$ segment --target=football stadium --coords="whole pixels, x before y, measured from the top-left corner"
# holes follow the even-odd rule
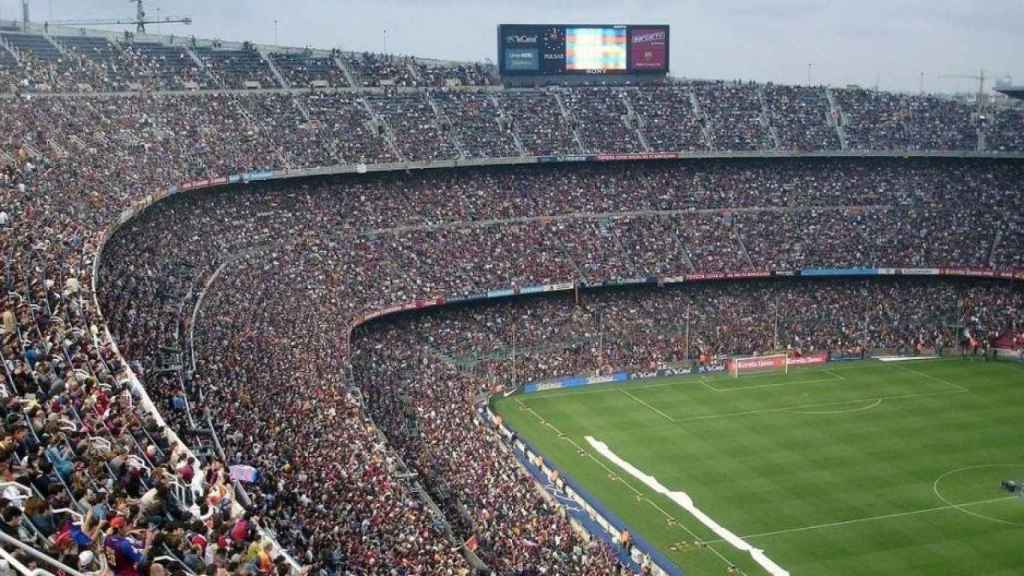
[[[952,74],[970,90],[892,89],[813,79],[733,80],[691,74],[693,43],[666,3],[605,25],[583,8],[569,18],[490,15],[480,58],[438,59],[430,37],[387,36],[380,49],[344,48],[319,33],[291,29],[288,42],[261,41],[269,32],[219,38],[249,25],[196,3],[197,15],[163,16],[154,1],[118,2],[117,13],[20,0],[0,4],[0,364],[0,575],[554,576],[1012,576],[1024,572],[1024,90],[978,63],[979,74]],[[395,4],[352,3],[387,20],[403,17]],[[780,0],[758,8],[787,19],[793,4]],[[866,32],[860,45],[890,41]]]

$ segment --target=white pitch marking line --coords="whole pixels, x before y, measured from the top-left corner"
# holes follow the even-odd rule
[[[644,499],[653,507],[663,514],[666,518],[671,520],[675,525],[681,528],[695,540],[693,541],[706,545],[708,550],[712,551],[715,555],[729,566],[735,565],[730,561],[720,552],[712,546],[706,541],[701,540],[693,531],[659,506],[659,505],[649,498]],[[746,572],[741,571],[740,574],[746,576]]]
[[[842,378],[830,378],[828,379],[806,380],[799,380],[791,382],[786,382],[749,386],[740,386],[728,388],[724,388],[712,387],[715,392],[737,392],[758,389],[788,386],[794,386],[837,382]]]
[[[834,406],[874,400],[891,400],[959,394],[967,392],[967,390],[950,390],[931,393],[909,394],[869,398],[855,399],[784,407],[754,410],[692,417],[674,421],[680,423],[727,418],[741,416],[783,412],[808,408]]]
[[[831,369],[827,369],[824,371],[830,374],[831,374],[841,380],[845,381],[846,379],[845,377]]]
[[[646,407],[665,418],[671,422],[675,422],[675,419],[670,416],[664,412],[641,399],[637,397],[624,388],[621,388],[622,392],[627,396],[637,402]]]
[[[933,492],[938,499],[950,507],[970,516],[993,522],[1017,527],[1024,526],[1022,523],[1010,521],[970,511],[965,508],[972,503],[962,504],[958,504],[951,502],[943,496],[939,488],[939,484],[948,476],[961,472],[972,470],[987,468],[1017,468],[1013,465],[975,465],[952,470],[941,475],[934,482],[932,488]],[[1018,498],[1016,495],[1009,498]]]
[[[834,522],[788,529],[762,533],[742,536],[743,539],[750,539],[829,528],[838,527],[860,523],[918,515],[940,511],[958,509],[964,507],[1000,502],[1018,498],[1014,496],[1009,496],[957,504],[951,504],[918,510],[860,518],[844,521]],[[710,544],[721,542],[723,540],[712,540],[704,542]]]
[[[970,390],[962,385],[956,384],[945,379],[934,376],[905,366],[899,363],[894,363],[893,365],[898,368],[914,374],[943,384],[960,390],[966,392],[970,392]]]
[[[873,403],[859,408],[842,410],[822,411],[793,411],[792,414],[807,415],[837,415],[855,413],[866,411],[880,406],[885,401],[881,398],[877,398]]]
[[[623,476],[612,469],[600,459],[596,457],[588,450],[583,449],[580,445],[553,425],[545,420],[534,409],[527,407],[518,397],[516,401],[522,409],[528,411],[540,422],[553,430],[561,438],[571,443],[579,452],[583,453],[607,472],[611,480],[620,482],[633,492],[638,500],[645,501],[658,510],[677,526],[681,528],[696,541],[700,541],[699,537],[687,526],[665,511],[656,503],[627,481]],[[709,545],[707,548],[724,563],[729,566],[734,565],[721,552]],[[741,571],[740,575],[747,576],[745,572]]]
[[[705,376],[702,374],[700,378],[701,383],[712,392],[719,392],[720,390],[708,382]]]

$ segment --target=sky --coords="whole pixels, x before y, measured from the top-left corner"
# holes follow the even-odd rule
[[[753,80],[797,84],[857,85],[916,92],[923,86],[929,92],[976,92],[978,80],[940,77],[944,75],[978,75],[983,68],[989,78],[1015,77],[1017,85],[1024,83],[1024,0],[517,0],[146,0],[149,16],[192,16],[192,27],[164,25],[150,31],[272,44],[277,36],[278,44],[363,51],[386,51],[452,60],[496,60],[498,23],[670,24],[671,28],[671,75],[680,77]],[[126,0],[30,0],[33,20],[134,17],[134,6]],[[21,0],[0,0],[0,19],[19,18]]]

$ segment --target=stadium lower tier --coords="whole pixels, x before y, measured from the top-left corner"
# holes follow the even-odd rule
[[[952,355],[965,330],[980,341],[999,341],[1008,346],[1022,346],[1024,333],[1016,332],[1024,302],[1024,289],[1004,281],[901,279],[762,280],[641,288],[591,290],[578,295],[536,296],[408,313],[361,326],[354,335],[353,368],[355,383],[364,395],[369,414],[439,502],[459,534],[479,540],[478,553],[502,573],[519,574],[529,566],[547,566],[559,573],[607,573],[594,568],[585,547],[572,554],[556,542],[547,545],[564,553],[571,563],[561,565],[526,543],[548,535],[564,533],[564,521],[536,491],[513,457],[510,441],[482,424],[477,412],[483,398],[535,382],[614,373],[655,374],[667,367],[688,368],[699,360],[710,370],[721,369],[724,356],[789,349],[790,353],[812,358],[822,351],[835,358],[854,359],[871,353]],[[500,523],[494,520],[493,510],[501,510]],[[654,421],[665,423],[654,407]]]
[[[650,200],[673,188],[625,181],[637,169],[627,165],[536,170],[495,169],[322,180],[184,195],[162,201],[123,226],[107,245],[98,279],[99,299],[120,350],[135,366],[167,421],[191,444],[209,443],[205,422],[216,431],[227,463],[254,466],[260,477],[247,487],[254,511],[298,560],[331,571],[384,573],[396,565],[424,575],[470,569],[454,544],[470,540],[480,560],[500,573],[610,574],[619,569],[611,548],[582,541],[556,509],[538,497],[504,446],[477,426],[472,409],[483,394],[509,385],[628,367],[647,369],[698,355],[749,354],[788,347],[856,354],[862,349],[910,350],[954,345],[959,325],[981,334],[1002,334],[1013,327],[1021,307],[1021,290],[1008,281],[922,279],[834,280],[785,279],[687,284],[677,288],[588,291],[566,296],[443,309],[418,317],[365,325],[350,341],[350,327],[367,313],[403,302],[551,283],[581,283],[730,271],[817,267],[957,265],[986,268],[990,259],[1018,256],[993,223],[1015,215],[1010,181],[993,183],[1014,164],[926,161],[903,165],[932,179],[920,188],[897,186],[873,191],[877,206],[829,205],[819,195],[830,186],[789,187],[758,204],[733,184],[706,189],[695,201],[720,207],[729,198],[750,198],[742,209],[670,210],[671,201]],[[652,174],[711,171],[728,183],[758,173],[782,179],[814,168],[784,161],[774,170],[743,162],[702,167],[652,164]],[[534,216],[561,198],[590,208],[589,190],[615,207],[612,185],[645,208],[658,201],[662,211],[556,211],[553,217]],[[852,173],[899,176],[898,162],[836,163],[822,162],[817,181]],[[444,194],[454,201],[431,222],[409,222],[410,206],[440,206]],[[432,496],[441,513],[415,498],[421,488]],[[197,370],[183,377],[173,366],[193,362]],[[792,206],[786,199],[798,196],[819,207]],[[956,191],[974,191],[976,203],[964,202]]]

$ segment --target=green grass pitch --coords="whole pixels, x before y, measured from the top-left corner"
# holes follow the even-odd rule
[[[1024,501],[1010,496],[999,487],[1002,480],[1024,480],[1024,365],[952,359],[888,363],[870,361],[792,369],[789,374],[753,374],[734,379],[726,375],[658,379],[515,396],[494,401],[494,408],[510,426],[692,576],[724,575],[730,562],[746,575],[766,574],[749,556],[721,540],[675,503],[655,493],[599,455],[584,439],[588,435],[607,444],[616,454],[674,491],[685,491],[708,516],[765,553],[794,576],[883,576],[887,575],[1006,576],[1024,574]]]

